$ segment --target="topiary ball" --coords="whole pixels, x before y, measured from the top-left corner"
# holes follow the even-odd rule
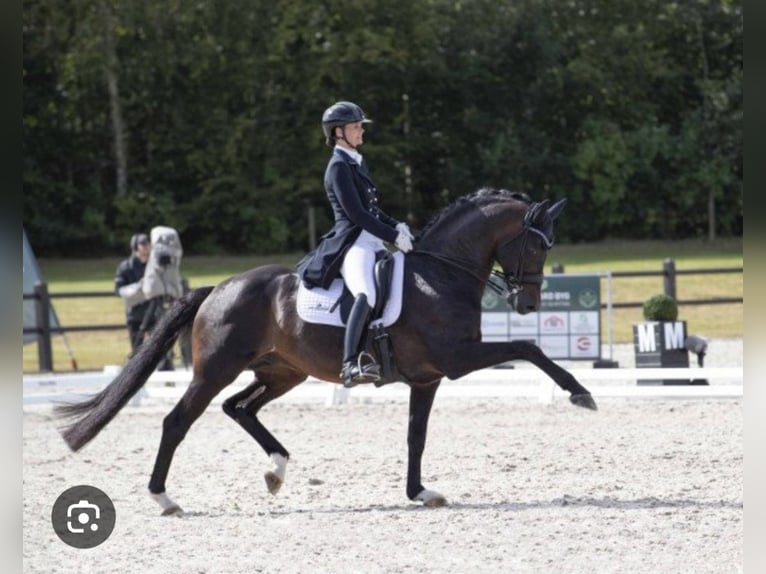
[[[651,297],[644,302],[643,307],[643,315],[646,321],[675,321],[678,316],[678,305],[674,298],[664,294],[659,294]]]

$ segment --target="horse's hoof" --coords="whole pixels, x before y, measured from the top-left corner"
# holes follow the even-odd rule
[[[273,495],[276,495],[280,489],[284,481],[272,471],[267,471],[264,475],[264,477],[269,493]]]
[[[592,410],[597,411],[598,408],[591,394],[587,393],[585,394],[579,394],[570,396],[570,402],[575,405]]]
[[[446,506],[447,502],[446,498],[437,492],[425,489],[413,499],[423,502],[424,506],[433,508]]]
[[[160,516],[172,516],[183,517],[183,511],[180,506],[175,504],[167,508],[164,508]]]
[[[180,506],[171,499],[164,493],[150,493],[151,498],[161,506],[162,509],[161,516],[182,516],[183,512]]]

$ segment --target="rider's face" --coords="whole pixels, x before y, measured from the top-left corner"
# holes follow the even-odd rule
[[[353,123],[347,124],[342,128],[338,128],[338,132],[343,130],[346,140],[351,147],[356,148],[363,144],[363,136],[364,130],[362,122],[355,122]],[[338,140],[341,145],[345,143],[340,137]]]

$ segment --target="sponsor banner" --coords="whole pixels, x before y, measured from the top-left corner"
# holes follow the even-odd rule
[[[577,274],[552,274],[546,276],[541,287],[541,302],[539,312],[523,315],[515,313],[504,298],[488,288],[482,299],[482,340],[498,340],[506,328],[507,340],[518,339],[534,340],[551,359],[600,359],[601,308],[600,291],[600,279],[599,275]],[[674,330],[666,335],[674,344],[680,339],[679,332]],[[502,315],[508,316],[504,327]]]
[[[599,358],[599,337],[595,335],[571,335],[569,339],[570,346],[569,353],[572,358]]]
[[[600,331],[600,319],[598,311],[573,311],[569,313],[569,324],[570,332],[574,334],[598,334]]]
[[[574,275],[564,274],[558,275],[554,274],[545,276],[541,293],[541,310],[564,310],[568,311],[587,310],[599,311],[600,307],[600,279],[598,275]]]
[[[540,312],[540,330],[541,334],[561,334],[566,335],[569,331],[569,313],[553,312]]]
[[[569,347],[568,336],[548,335],[541,336],[539,345],[543,352],[551,359],[566,359],[569,355]]]
[[[509,318],[510,324],[510,335],[514,337],[521,335],[537,335],[539,330],[538,323],[538,313],[531,313],[524,315],[520,315],[515,313],[511,313]]]
[[[509,332],[509,313],[482,313],[481,318],[481,327],[482,335],[494,336],[501,335],[507,339]]]

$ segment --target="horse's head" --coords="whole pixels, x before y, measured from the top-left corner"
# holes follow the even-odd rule
[[[496,251],[496,258],[503,270],[503,277],[509,291],[508,302],[517,313],[522,314],[537,311],[540,306],[544,267],[548,251],[552,247],[554,240],[553,228],[555,220],[566,205],[567,199],[562,199],[551,206],[548,199],[541,202],[529,204],[520,229],[509,238],[499,239]]]

